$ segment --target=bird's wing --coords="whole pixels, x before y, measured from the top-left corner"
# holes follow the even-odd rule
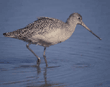
[[[44,34],[48,32],[48,33],[54,29],[58,29],[58,28],[63,26],[60,24],[63,24],[62,21],[61,21],[57,19],[46,17],[39,17],[37,20],[30,24],[25,27],[25,29],[31,30],[31,34],[33,32],[37,34]]]
[[[51,31],[53,31],[59,28],[60,26],[60,29],[63,25],[63,22],[57,19],[46,17],[39,17],[37,20],[32,23],[29,24],[25,27],[21,29],[19,29],[13,32],[17,32],[17,36],[16,34],[17,38],[21,39],[19,38],[23,39],[21,38],[27,38],[27,39],[33,36],[34,35],[38,34],[42,34],[42,35],[47,33],[51,33]]]

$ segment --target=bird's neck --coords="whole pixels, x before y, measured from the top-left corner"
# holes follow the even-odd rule
[[[66,22],[66,23],[68,26],[69,31],[73,33],[75,30],[77,23],[74,19],[68,18]]]

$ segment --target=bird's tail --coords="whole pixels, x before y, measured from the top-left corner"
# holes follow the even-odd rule
[[[2,34],[6,37],[17,38],[18,38],[20,34],[20,30],[16,31],[4,33]]]
[[[14,36],[13,32],[6,32],[8,33],[4,33],[2,34],[6,37],[10,37],[14,38]]]

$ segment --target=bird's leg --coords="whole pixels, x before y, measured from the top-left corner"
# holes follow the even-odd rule
[[[47,60],[46,61],[46,57],[47,56],[43,55],[46,65],[46,67],[48,67]]]
[[[46,64],[46,68],[48,66],[45,54],[46,48],[47,47],[44,47],[44,51],[43,56]]]
[[[46,47],[44,47],[44,51],[43,56],[45,56]]]
[[[37,61],[37,65],[41,64],[40,63],[40,58],[33,52],[35,51],[32,51],[29,47],[30,43],[25,46],[36,56],[38,60]]]

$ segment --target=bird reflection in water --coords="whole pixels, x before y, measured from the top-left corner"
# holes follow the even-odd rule
[[[35,65],[32,67],[36,67],[37,71],[37,77],[38,75],[37,82],[35,82],[35,79],[34,82],[36,83],[31,82],[32,83],[29,83],[27,87],[53,87],[53,86],[57,87],[61,86],[59,87],[64,87],[65,85],[61,83],[56,83],[47,81],[47,69],[51,68],[55,68],[60,66],[55,66],[47,67],[48,66],[46,58],[46,56],[43,56],[46,64],[46,67],[42,70],[44,71],[43,75],[44,79],[44,81],[38,81],[38,80],[41,76],[40,77],[41,73],[41,69],[40,66]]]

